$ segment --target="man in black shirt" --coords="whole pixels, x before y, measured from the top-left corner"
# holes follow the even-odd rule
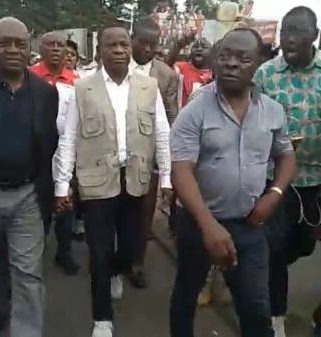
[[[2,254],[0,261],[2,268],[6,262],[4,256],[8,255],[9,271],[0,273],[0,287],[6,287],[10,278],[11,286],[11,309],[9,331],[10,337],[42,337],[43,325],[43,283],[41,269],[44,241],[44,232],[42,219],[46,218],[51,211],[53,191],[51,168],[51,160],[57,145],[57,136],[56,122],[58,107],[58,95],[57,90],[28,72],[27,68],[28,56],[28,31],[24,24],[15,18],[2,18],[0,22],[0,169],[0,215],[1,251],[5,249],[6,254]],[[5,293],[2,288],[1,293]]]

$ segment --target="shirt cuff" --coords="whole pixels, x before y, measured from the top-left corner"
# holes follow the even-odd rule
[[[55,186],[55,197],[67,197],[69,194],[69,183],[63,182],[61,183],[56,183]]]
[[[162,175],[164,176],[160,176],[160,187],[163,189],[172,189],[171,178],[171,176],[169,175]]]

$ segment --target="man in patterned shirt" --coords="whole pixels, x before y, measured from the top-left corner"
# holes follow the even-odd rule
[[[321,54],[313,45],[318,36],[317,19],[315,14],[311,9],[301,6],[292,9],[283,19],[281,31],[281,47],[284,54],[266,63],[256,72],[255,81],[263,92],[283,105],[287,115],[290,136],[293,138],[297,137],[302,139],[296,150],[297,167],[298,167],[296,179],[284,198],[284,203],[267,226],[269,237],[271,251],[270,264],[270,289],[272,316],[274,316],[275,337],[285,337],[284,318],[287,307],[287,291],[288,281],[287,266],[301,257],[312,254],[315,246],[315,240],[312,234],[313,226],[320,224],[320,209],[317,200],[321,185]]]

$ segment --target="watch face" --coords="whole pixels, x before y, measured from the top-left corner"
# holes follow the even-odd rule
[[[299,135],[298,136],[294,136],[290,137],[292,144],[295,150],[296,150],[299,145],[304,138],[303,136]]]

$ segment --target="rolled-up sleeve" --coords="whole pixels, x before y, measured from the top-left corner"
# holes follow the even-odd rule
[[[281,155],[285,152],[294,151],[292,143],[289,136],[288,131],[286,115],[283,108],[279,105],[279,113],[280,119],[279,128],[275,129],[273,133],[272,155],[273,159]]]
[[[76,143],[78,135],[80,131],[79,113],[77,108],[75,95],[75,93],[70,101],[69,107],[65,121],[64,132],[60,135],[59,140],[58,147],[52,161],[53,177],[55,185],[55,197],[61,197],[68,196],[69,187],[73,174],[74,167],[76,159]]]
[[[160,182],[161,188],[172,188],[170,179],[171,171],[171,165],[169,144],[169,140],[170,128],[162,98],[159,89],[157,93],[155,126],[156,130],[156,161],[158,165],[159,170]]]
[[[185,107],[179,114],[171,130],[170,141],[171,154],[171,158],[172,162],[187,161],[194,163],[196,163],[198,160],[200,149],[200,142],[202,126],[202,109],[195,101]]]

